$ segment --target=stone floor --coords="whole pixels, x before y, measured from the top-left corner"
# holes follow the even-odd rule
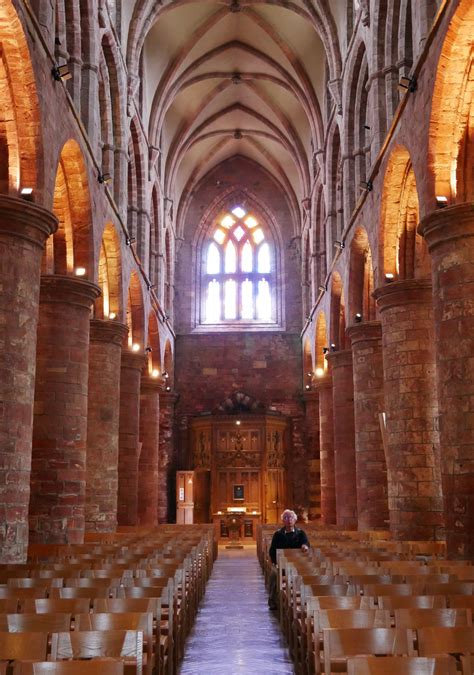
[[[266,589],[254,546],[238,550],[229,550],[221,547],[193,628],[186,642],[184,657],[179,670],[179,675],[293,675],[294,668],[275,614],[268,610]]]

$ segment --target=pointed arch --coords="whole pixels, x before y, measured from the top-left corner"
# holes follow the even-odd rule
[[[43,272],[51,274],[72,274],[76,268],[85,268],[85,277],[95,280],[95,262],[90,197],[88,181],[84,158],[81,149],[75,140],[70,139],[63,146],[58,163],[53,199],[53,211],[58,218],[59,224],[56,234],[48,241],[45,255],[43,261]]]
[[[113,224],[109,222],[105,226],[102,238],[99,255],[98,274],[98,284],[101,289],[101,296],[96,300],[95,307],[95,318],[100,319],[122,319],[123,310],[121,299],[121,280],[122,266],[119,236]]]
[[[16,195],[23,187],[37,189],[43,186],[38,185],[38,161],[42,154],[42,147],[40,139],[40,115],[36,84],[27,42],[21,21],[10,0],[0,0],[0,24],[2,28],[0,47],[0,98],[2,102],[0,109],[0,193]]]
[[[330,340],[337,350],[342,350],[346,349],[346,323],[345,300],[342,279],[338,272],[334,272],[332,276],[331,293],[330,333]]]
[[[161,366],[161,349],[159,329],[158,319],[154,311],[150,311],[148,318],[148,327],[146,344],[148,367],[149,375],[155,378],[159,377],[162,373]]]
[[[403,146],[396,146],[390,156],[385,173],[382,200],[380,238],[381,274],[392,274],[394,278],[402,280],[414,278],[422,278],[430,276],[430,259],[425,241],[417,232],[417,228],[419,220],[419,203],[415,173],[408,150]],[[383,283],[384,279],[379,282]]]
[[[367,233],[364,228],[358,227],[355,232],[351,242],[349,268],[349,300],[348,313],[350,317],[354,317],[357,313],[361,314],[364,321],[371,321],[375,319],[376,314],[375,305],[375,301],[372,295],[374,288],[374,279],[372,253]]]
[[[311,343],[309,337],[306,337],[304,341],[303,350],[303,382],[306,388],[310,388],[311,383],[313,375],[313,361]]]
[[[138,345],[137,352],[142,353],[146,346],[144,342],[145,335],[144,330],[144,307],[142,289],[137,272],[134,269],[131,273],[128,288],[127,297],[126,322],[128,329],[128,346]]]
[[[474,4],[469,0],[461,0],[448,29],[439,61],[434,89],[430,125],[429,164],[433,177],[433,208],[435,207],[434,196],[440,195],[445,196],[452,202],[471,201],[474,197],[474,189],[472,181],[473,155],[472,140],[474,133],[474,116],[472,112],[474,87],[474,64],[472,58],[472,36],[474,29]],[[465,171],[466,161],[471,168],[471,174]],[[465,153],[467,143],[470,151]]]

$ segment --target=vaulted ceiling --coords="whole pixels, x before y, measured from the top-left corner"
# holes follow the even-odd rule
[[[257,162],[272,175],[296,203],[310,194],[313,153],[323,145],[325,110],[328,105],[328,82],[336,84],[341,76],[341,54],[345,40],[344,31],[348,0],[274,1],[261,0],[216,2],[178,0],[163,5],[155,0],[138,0],[122,4],[122,36],[131,83],[142,81],[142,113],[150,144],[161,150],[163,191],[178,203],[212,168],[234,155],[243,155]]]

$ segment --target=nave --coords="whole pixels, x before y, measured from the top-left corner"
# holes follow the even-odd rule
[[[196,675],[204,673],[208,675],[236,675],[254,673],[261,675],[288,675],[294,673],[293,664],[275,613],[269,611],[267,607],[267,595],[261,570],[256,555],[255,546],[245,545],[243,549],[228,549],[221,547],[206,589],[206,593],[198,611],[194,626],[185,644],[183,661],[179,670],[180,675]]]

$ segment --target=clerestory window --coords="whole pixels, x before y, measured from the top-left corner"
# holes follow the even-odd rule
[[[276,323],[275,290],[275,252],[272,237],[267,227],[249,210],[238,204],[230,210],[222,212],[215,222],[203,247],[201,310],[203,324],[272,324]]]

